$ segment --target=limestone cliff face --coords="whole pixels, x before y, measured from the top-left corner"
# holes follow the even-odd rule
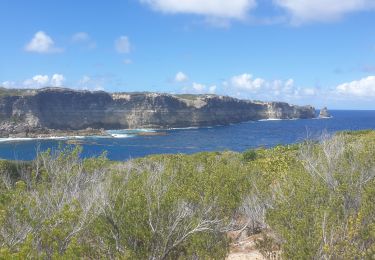
[[[77,130],[89,128],[99,129],[156,128],[186,127],[193,126],[208,126],[271,118],[285,119],[300,118],[315,118],[315,109],[310,106],[293,106],[286,103],[277,102],[267,103],[235,99],[230,97],[211,95],[189,96],[184,95],[178,96],[165,94],[147,93],[123,93],[111,94],[104,92],[77,91],[66,89],[47,88],[23,95],[0,96],[0,136],[13,132],[36,131],[43,129],[70,130]]]
[[[319,114],[319,118],[331,118],[331,116],[327,108],[328,107],[325,107],[321,109]]]
[[[267,104],[268,116],[268,118],[275,119],[303,119],[314,118],[315,116],[315,110],[316,109],[311,106],[299,106],[289,105],[288,103],[280,102],[272,102]]]

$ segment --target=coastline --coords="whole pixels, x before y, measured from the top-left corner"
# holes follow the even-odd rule
[[[158,93],[119,93],[80,91],[66,88],[44,88],[33,91],[30,95],[21,95],[6,89],[9,95],[0,97],[0,136],[14,138],[42,138],[56,136],[71,136],[81,135],[85,136],[100,135],[107,135],[104,129],[130,129],[143,128],[163,130],[169,128],[211,127],[217,125],[227,125],[262,119],[304,119],[317,117],[315,107],[308,105],[304,106],[294,105],[283,102],[256,102],[249,100],[217,95],[193,95],[188,97],[178,95]]]
[[[30,160],[35,158],[35,147],[38,146],[44,149],[52,148],[57,149],[60,144],[75,145],[80,145],[84,146],[83,158],[95,155],[100,155],[103,151],[107,151],[109,160],[126,161],[131,158],[137,158],[154,154],[184,153],[188,154],[197,152],[230,150],[235,151],[244,151],[251,148],[264,147],[272,147],[282,144],[293,144],[301,142],[307,138],[319,138],[322,133],[334,133],[340,131],[375,129],[375,111],[368,112],[354,111],[338,111],[333,113],[334,117],[328,120],[309,119],[305,120],[264,121],[249,121],[236,124],[221,126],[215,126],[211,128],[204,127],[197,129],[164,130],[158,129],[135,129],[123,131],[115,130],[116,133],[129,134],[125,136],[109,136],[113,132],[99,136],[67,137],[58,137],[50,136],[45,139],[6,139],[0,140],[0,157],[6,159],[19,159]],[[140,130],[144,131],[167,132],[166,136],[146,136],[155,134],[145,133],[143,137],[133,133]]]
[[[94,129],[90,128],[82,130],[65,130],[43,129],[39,129],[35,131],[31,132],[26,132],[14,134],[10,134],[7,136],[0,136],[0,142],[14,142],[38,140],[73,140],[89,138],[128,138],[138,136],[163,136],[168,135],[168,131],[182,130],[186,130],[209,129],[217,127],[222,127],[226,125],[215,125],[213,126],[197,126],[185,127],[175,128],[177,127],[169,128],[150,128],[128,129],[113,129],[109,130],[101,129]],[[268,119],[263,119],[252,121],[246,121],[255,123],[258,122],[271,122],[284,121],[305,120],[297,118],[287,119],[282,119],[270,118]],[[312,119],[329,119],[333,117],[325,118],[317,117]],[[230,125],[235,125],[233,124],[227,124]],[[241,122],[240,124],[246,122]]]
[[[1,133],[0,138],[2,139],[6,138],[21,139],[53,139],[67,137],[74,137],[97,136],[105,136],[109,134],[103,129],[97,129],[89,128],[81,130],[60,130],[41,128],[43,129],[37,129],[14,133],[13,132],[7,133]]]

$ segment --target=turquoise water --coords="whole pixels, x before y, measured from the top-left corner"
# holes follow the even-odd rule
[[[271,147],[280,144],[288,144],[300,142],[307,138],[317,138],[324,132],[333,133],[337,131],[348,130],[375,129],[375,111],[331,111],[333,118],[327,119],[289,120],[247,122],[228,126],[218,126],[210,128],[188,129],[175,129],[167,130],[167,135],[159,136],[137,136],[137,131],[110,131],[111,137],[94,137],[80,138],[76,139],[84,148],[83,157],[100,155],[103,151],[107,151],[108,158],[112,160],[127,160],[131,158],[141,157],[152,154],[169,153],[192,153],[204,151],[221,151],[225,150],[244,151],[250,148],[263,147]],[[49,148],[56,149],[62,144],[67,144],[67,140],[63,139],[50,140],[10,140],[0,139],[0,158],[8,159],[29,160],[35,158],[37,151],[42,151]]]

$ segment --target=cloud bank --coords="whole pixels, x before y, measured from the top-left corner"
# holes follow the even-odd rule
[[[245,99],[267,101],[282,101],[297,104],[309,104],[319,106],[332,106],[338,108],[344,108],[342,104],[352,103],[353,107],[362,108],[367,107],[372,104],[375,97],[375,76],[369,76],[355,81],[341,83],[331,86],[326,86],[322,88],[318,86],[302,86],[295,82],[294,78],[284,79],[268,79],[254,76],[249,73],[243,73],[228,78],[228,79],[217,84],[205,84],[194,82],[190,85],[181,88],[181,93],[202,94],[213,94],[233,96],[241,99]]]
[[[10,81],[6,81],[1,84],[3,86],[7,88],[33,88],[54,87],[61,87],[63,86],[66,79],[65,79],[64,75],[55,73],[51,76],[47,75],[36,75],[28,79],[24,80],[20,82]]]
[[[337,86],[335,90],[337,93],[343,96],[353,96],[358,98],[369,99],[373,99],[375,96],[375,76],[368,76],[368,77],[357,80],[351,82],[343,83]]]
[[[228,19],[232,19],[243,20],[252,15],[254,17],[250,12],[254,10],[261,4],[261,0],[204,0],[138,0],[143,4],[149,6],[152,10],[168,14],[191,14],[204,16],[208,22],[214,25],[225,23],[223,27],[227,27],[228,23]],[[375,0],[271,0],[274,7],[279,8],[287,19],[279,19],[280,17],[271,18],[272,21],[276,19],[282,22],[288,21],[292,24],[297,25],[314,22],[327,22],[337,20],[348,14],[361,11],[368,11],[375,8]],[[263,21],[265,17],[258,17],[256,20]]]
[[[284,9],[291,17],[291,22],[295,24],[299,24],[309,22],[323,22],[337,20],[341,18],[345,15],[351,13],[361,11],[367,11],[375,8],[375,2],[372,0],[273,0],[274,4]]]

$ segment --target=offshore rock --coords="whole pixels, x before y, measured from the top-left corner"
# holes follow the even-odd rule
[[[321,109],[319,114],[319,118],[331,118],[331,116],[327,108],[328,107],[325,107]]]

